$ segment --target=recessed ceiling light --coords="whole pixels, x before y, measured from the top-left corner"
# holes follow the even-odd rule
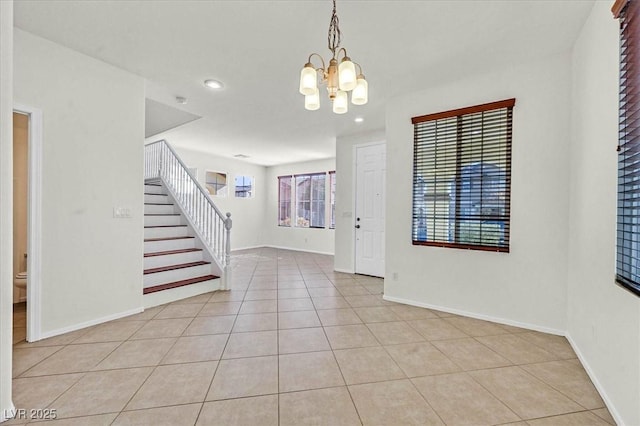
[[[356,117],[354,120],[354,122],[358,123],[362,123],[364,120],[364,118],[362,117]]]
[[[222,89],[224,86],[222,82],[216,80],[210,79],[204,81],[204,85],[209,88],[214,89]]]

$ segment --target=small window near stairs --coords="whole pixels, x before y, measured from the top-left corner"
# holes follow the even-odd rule
[[[253,197],[253,191],[254,181],[253,177],[240,175],[235,177],[235,197],[240,198],[249,198]]]
[[[206,188],[211,195],[218,196],[222,196],[222,197],[227,195],[227,175],[221,172],[207,171],[205,175],[205,184]]]

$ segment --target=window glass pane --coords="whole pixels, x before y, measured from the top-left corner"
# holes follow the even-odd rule
[[[335,171],[331,171],[333,172],[329,172],[330,182],[330,201],[331,219],[330,228],[335,228],[335,203],[336,181],[336,175]]]
[[[279,204],[278,222],[279,226],[291,226],[291,176],[284,176],[278,178],[279,182],[279,193],[278,206]]]
[[[296,227],[309,227],[310,225],[311,214],[310,210],[311,190],[311,175],[300,175],[295,177],[296,187]]]
[[[249,176],[235,176],[235,196],[241,198],[249,198],[253,196],[253,177]]]
[[[325,227],[325,195],[326,173],[313,173],[315,174],[299,175],[295,177],[296,216],[296,227]]]
[[[219,196],[226,196],[227,192],[227,177],[225,173],[219,172],[210,171],[206,171],[205,176],[205,187],[209,193],[209,194]]]

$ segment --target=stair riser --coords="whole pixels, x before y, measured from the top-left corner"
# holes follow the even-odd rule
[[[161,238],[170,238],[174,237],[187,236],[188,232],[188,227],[184,226],[178,226],[180,227],[158,228],[144,228],[144,239]]]
[[[193,252],[181,253],[176,254],[156,256],[146,257],[144,259],[144,269],[148,269],[184,263],[188,263],[195,262],[203,260],[203,255],[202,251],[197,251]]]
[[[168,196],[164,195],[149,194],[145,194],[144,197],[144,202],[147,203],[167,203],[168,201]]]
[[[178,300],[217,290],[220,288],[220,279],[215,279],[194,284],[172,289],[157,292],[144,295],[143,298],[144,307],[148,308]]]
[[[180,216],[166,215],[168,216],[144,216],[144,226],[157,226],[178,225],[183,224]]]
[[[190,267],[144,275],[144,288],[152,286],[164,284],[187,279],[194,278],[205,275],[211,274],[211,265],[209,264],[191,267]]]
[[[144,213],[147,214],[166,214],[179,213],[179,211],[176,211],[174,205],[159,205],[148,204],[144,205]]]
[[[172,240],[160,241],[154,241],[144,242],[144,252],[147,253],[164,251],[177,250],[195,247],[195,238],[189,238],[187,239]]]
[[[161,194],[165,194],[164,189],[164,188],[160,186],[150,185],[145,185],[144,188],[144,192],[146,193]]]

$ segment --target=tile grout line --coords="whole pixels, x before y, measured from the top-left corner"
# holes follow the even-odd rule
[[[235,316],[229,332],[226,339],[225,344],[219,356],[220,358],[217,362],[216,366],[213,373],[211,380],[204,395],[203,401],[195,420],[194,425],[198,422],[202,413],[204,406],[207,402],[207,397],[209,394],[219,368],[221,363],[232,333],[238,318],[239,311],[246,296],[246,289],[241,303]],[[250,278],[252,279],[255,273],[255,267]]]

